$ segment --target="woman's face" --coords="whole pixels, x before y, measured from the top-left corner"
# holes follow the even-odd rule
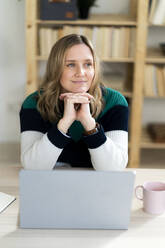
[[[62,87],[62,93],[66,92],[79,93],[83,93],[88,91],[92,83],[95,74],[93,57],[89,47],[84,44],[79,44],[73,46],[67,50],[64,63],[64,67],[60,82]]]

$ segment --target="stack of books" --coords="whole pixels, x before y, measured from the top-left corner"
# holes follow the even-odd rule
[[[149,64],[145,66],[145,71],[144,88],[144,96],[149,97],[165,97],[165,66],[157,66]]]
[[[59,38],[59,32],[60,28],[56,27],[51,28],[41,27],[39,30],[39,52],[40,56],[48,56],[51,50],[51,49],[56,42]]]
[[[98,55],[101,59],[116,58],[123,58],[134,57],[135,51],[135,46],[136,30],[135,28],[125,27],[115,28],[117,27],[98,27],[71,25],[65,25],[62,27],[55,26],[51,28],[45,27],[41,27],[39,31],[39,52],[40,56],[48,56],[52,47],[57,40],[63,36],[74,33],[80,35],[84,35],[90,39]]]

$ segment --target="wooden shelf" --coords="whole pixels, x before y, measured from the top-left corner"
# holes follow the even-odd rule
[[[75,25],[95,25],[100,26],[104,25],[123,26],[131,26],[135,27],[137,24],[135,18],[126,15],[122,15],[104,14],[101,14],[97,15],[91,15],[91,17],[90,18],[86,20],[82,20],[80,19],[71,21],[65,20],[52,20],[48,21],[42,20],[36,20],[37,25],[38,24],[47,25],[68,25],[66,24]]]
[[[165,149],[165,143],[158,143],[154,142],[147,131],[147,130],[145,126],[142,130],[141,141],[141,148],[154,149],[152,148],[157,149]]]
[[[116,63],[114,62],[119,63],[134,63],[135,61],[136,60],[132,57],[126,57],[124,58],[120,57],[116,58],[118,57],[115,58],[111,57],[113,58],[101,58],[101,61],[106,62],[111,62]]]
[[[144,95],[144,99],[145,98],[151,99],[149,98],[154,99],[160,99],[165,100],[165,96],[148,96]]]
[[[62,35],[61,27],[66,26],[64,25],[99,27],[108,27],[110,28],[114,26],[116,28],[121,27],[132,28],[133,36],[135,39],[133,43],[129,43],[131,49],[135,48],[134,57],[128,58],[119,57],[111,58],[103,57],[99,59],[104,62],[117,63],[129,63],[128,67],[128,78],[124,79],[129,80],[129,84],[125,84],[125,80],[120,91],[119,88],[119,84],[115,87],[126,97],[131,98],[130,105],[131,111],[129,127],[130,127],[129,139],[129,167],[138,167],[140,159],[140,150],[141,146],[146,147],[152,146],[153,148],[152,142],[146,142],[140,139],[141,129],[141,116],[143,105],[143,87],[145,63],[165,63],[165,57],[151,53],[149,53],[146,59],[146,46],[147,30],[149,26],[148,21],[148,8],[149,0],[130,0],[130,15],[106,14],[92,15],[88,20],[82,20],[64,21],[52,20],[54,21],[39,20],[38,15],[39,9],[38,0],[26,0],[26,55],[27,75],[26,94],[28,95],[37,89],[39,78],[39,62],[43,61],[47,61],[47,56],[38,56],[39,52],[38,46],[40,40],[39,29],[43,27],[46,28],[52,28],[59,27],[59,36]],[[111,44],[108,40],[108,44],[111,45]],[[105,53],[104,56],[108,56]],[[127,91],[127,85],[129,86]]]
[[[146,63],[159,63],[157,64],[161,63],[165,63],[165,56],[162,52],[160,48],[148,48],[147,52]]]
[[[165,24],[156,24],[148,23],[148,27],[150,28],[151,27],[160,27],[164,28],[165,26]]]

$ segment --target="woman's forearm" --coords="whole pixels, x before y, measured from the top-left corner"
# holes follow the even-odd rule
[[[57,160],[61,153],[64,147],[69,143],[71,138],[68,136],[61,133],[57,128],[58,127],[54,127],[44,134],[40,132],[36,131],[26,131],[21,133],[21,160],[22,164],[25,169],[43,169],[48,170],[53,169],[57,161]]]
[[[40,134],[37,135],[36,132],[28,131],[27,132],[23,132],[21,135],[21,159],[22,165],[25,169],[40,170],[38,169],[45,170],[52,170],[62,150],[54,146],[49,140],[47,136],[47,134],[42,134],[42,138]],[[35,141],[34,139],[34,135],[36,139]]]
[[[105,133],[106,135],[106,140],[103,144],[98,147],[94,148],[89,148],[90,156],[91,154],[91,159],[93,166],[96,170],[102,170],[106,171],[115,170],[120,170],[124,169],[127,165],[128,159],[128,133],[124,131],[113,131]]]

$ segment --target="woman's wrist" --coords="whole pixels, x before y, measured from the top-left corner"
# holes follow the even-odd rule
[[[61,131],[66,134],[67,133],[70,126],[71,126],[72,122],[68,121],[67,121],[62,118],[63,119],[60,119],[57,125],[57,128]]]
[[[85,130],[85,131],[89,131],[94,129],[96,126],[96,122],[94,118],[90,118],[92,119],[84,120],[82,124]]]
[[[96,125],[94,129],[88,131],[84,131],[84,136],[88,136],[94,134],[98,132],[98,130],[100,127],[99,123],[96,122]]]

